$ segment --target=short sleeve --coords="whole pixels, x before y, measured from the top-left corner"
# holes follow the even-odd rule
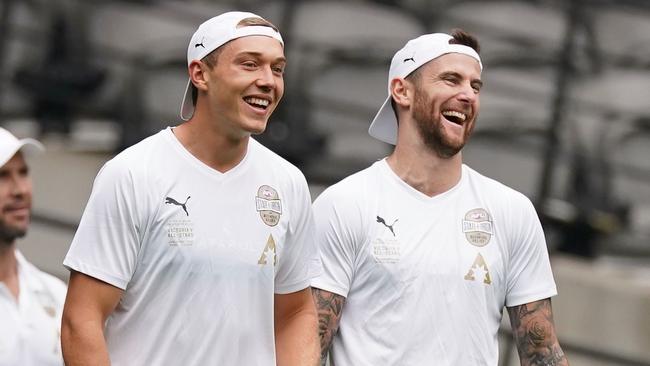
[[[143,205],[146,201],[135,195],[134,178],[132,171],[128,169],[124,161],[111,160],[100,171],[95,180],[90,198],[63,264],[69,269],[80,272],[125,290],[134,272],[140,245],[137,205]]]
[[[312,280],[312,287],[328,291],[346,297],[350,289],[354,274],[357,242],[359,241],[355,233],[360,232],[357,228],[361,223],[360,215],[354,208],[353,200],[344,198],[337,190],[341,187],[331,187],[323,192],[314,203],[314,214],[316,223],[315,238],[320,254],[323,269],[322,274]]]
[[[509,245],[510,253],[507,280],[506,306],[511,307],[555,296],[557,291],[550,264],[548,251],[542,227],[535,210],[529,199],[520,194],[512,203],[511,208],[512,215],[509,220],[512,224],[512,234]]]
[[[320,261],[313,239],[314,225],[313,211],[311,205],[311,198],[305,178],[301,173],[295,179],[292,191],[290,223],[285,247],[279,259],[278,266],[275,276],[275,294],[285,294],[295,292],[309,287],[311,278],[319,274],[321,270]]]

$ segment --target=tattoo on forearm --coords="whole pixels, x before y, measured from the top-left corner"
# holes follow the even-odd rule
[[[319,325],[319,334],[321,350],[321,365],[325,365],[325,361],[334,336],[337,333],[341,316],[342,309],[345,301],[345,297],[316,288],[312,288],[312,292],[318,313]]]
[[[568,362],[558,342],[554,326],[550,299],[543,300],[508,308],[512,329],[517,345],[519,355],[522,366],[545,366],[568,365]]]

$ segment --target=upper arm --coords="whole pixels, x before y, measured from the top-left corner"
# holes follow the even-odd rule
[[[274,299],[274,312],[275,324],[281,324],[288,319],[297,314],[305,312],[312,313],[315,317],[315,309],[309,288],[304,288],[306,289],[286,294],[275,294]]]
[[[341,186],[335,186],[329,188],[320,195],[313,204],[316,224],[314,239],[319,250],[323,270],[321,275],[312,280],[312,286],[321,289],[347,297],[353,281],[358,248],[362,246],[365,232],[362,217],[356,204],[345,192],[341,192]]]
[[[507,308],[521,363],[521,365],[568,365],[568,362],[559,344],[554,324],[550,297],[542,300],[532,302]]]
[[[122,296],[123,290],[97,279],[76,271],[71,271],[69,284],[63,314],[63,325],[70,324],[77,322],[98,322],[103,325],[108,316],[112,313]]]
[[[506,306],[510,306],[527,303],[551,297],[557,294],[557,291],[551,268],[546,242],[543,231],[535,210],[530,200],[521,194],[516,194],[509,203],[510,210],[500,218],[502,223],[509,222],[508,228],[503,228],[507,233],[507,248],[508,252],[507,259],[507,283]]]
[[[292,181],[291,189],[287,189],[285,199],[288,203],[290,212],[288,214],[288,229],[276,269],[275,280],[275,294],[281,294],[293,293],[308,287],[312,277],[320,272],[320,259],[313,239],[314,221],[309,190],[305,178],[297,171],[296,175]]]

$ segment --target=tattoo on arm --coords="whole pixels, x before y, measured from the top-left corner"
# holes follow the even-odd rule
[[[568,365],[568,361],[559,344],[553,321],[553,317],[550,298],[538,301],[508,308],[512,330],[514,335],[517,346],[521,364],[523,366],[554,366],[558,365],[563,366]]]
[[[318,313],[319,329],[319,334],[321,350],[321,365],[325,365],[327,357],[334,335],[337,333],[341,316],[343,306],[345,302],[345,297],[323,290],[316,288],[312,288],[312,292]]]

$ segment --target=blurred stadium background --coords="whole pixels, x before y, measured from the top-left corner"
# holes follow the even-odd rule
[[[186,47],[190,36],[201,21],[227,10],[251,10],[278,24],[285,38],[288,63],[285,98],[260,141],[298,165],[307,175],[314,197],[328,185],[388,154],[390,147],[367,136],[367,126],[385,97],[387,68],[392,54],[413,36],[461,27],[479,36],[485,68],[481,112],[475,134],[464,152],[465,161],[477,170],[522,191],[533,200],[543,221],[560,294],[553,302],[560,339],[574,366],[650,365],[650,77],[650,0],[457,0],[309,1],[211,0],[196,1],[149,0],[0,0],[0,124],[18,135],[39,137],[47,146],[47,153],[30,159],[35,187],[33,226],[19,247],[35,264],[65,280],[68,274],[61,263],[88,197],[94,176],[103,163],[117,152],[164,127],[179,124],[178,111],[186,80]],[[502,336],[501,366],[519,364],[505,321]]]

